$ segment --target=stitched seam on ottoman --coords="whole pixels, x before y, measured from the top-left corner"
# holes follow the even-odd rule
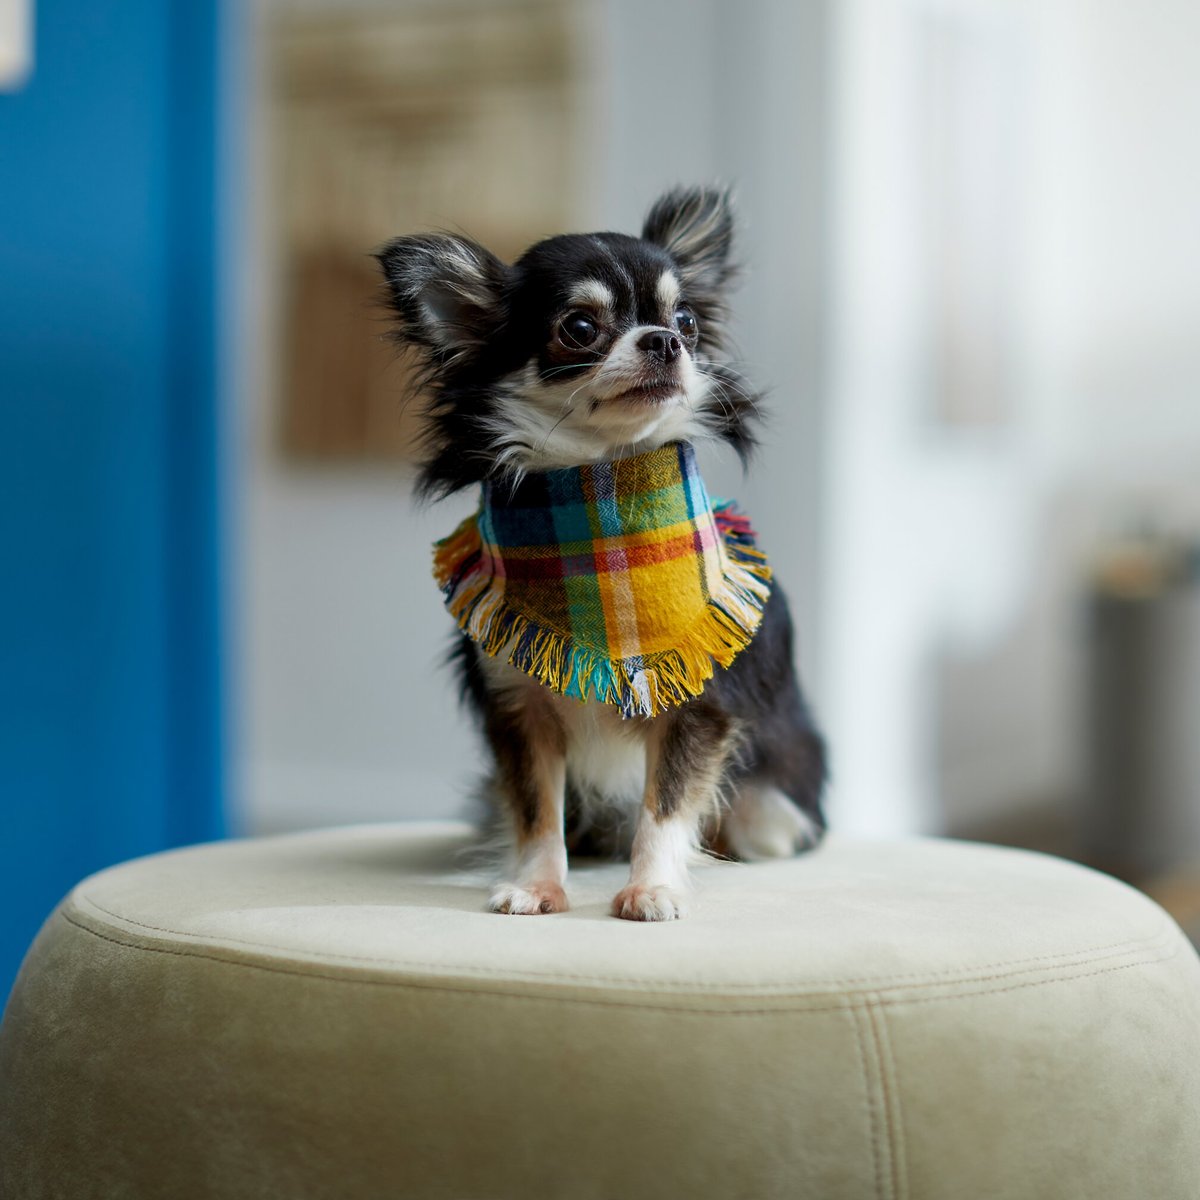
[[[216,954],[173,949],[162,946],[150,946],[122,940],[100,932],[60,912],[60,917],[67,923],[88,935],[132,951],[213,962],[228,966],[305,979],[356,986],[379,987],[493,999],[508,999],[523,1002],[533,1001],[678,1014],[723,1017],[738,1015],[767,1016],[799,1015],[845,1011],[853,1008],[853,1000],[848,997],[834,1004],[818,1006],[777,1006],[772,1008],[727,1010],[704,1007],[684,1007],[668,1004],[649,1004],[615,999],[611,1000],[589,997],[555,995],[533,992],[489,990],[485,988],[452,985],[447,983],[426,983],[411,979],[375,979],[344,975],[336,975],[226,957]],[[647,995],[669,995],[644,989]]]
[[[699,982],[682,984],[683,988],[692,991],[711,991],[716,994],[723,994],[732,990],[756,988],[760,993],[800,996],[817,996],[827,987],[842,983],[864,981],[804,981],[800,983],[741,983],[737,982],[710,984]],[[631,985],[639,990],[647,990],[651,987],[660,987],[665,991],[682,987],[677,981],[644,980],[603,976],[599,977],[565,972],[550,974],[545,973],[521,972],[525,978],[509,974],[508,978],[515,983],[525,982],[532,977],[556,981],[563,980],[605,984],[614,982]],[[350,963],[379,963],[400,968],[419,968],[447,972],[461,971],[468,976],[485,977],[484,972],[491,975],[505,975],[504,970],[499,968],[454,967],[447,964],[414,962],[402,960],[374,959],[369,957],[349,956],[328,953],[323,957],[341,959]],[[891,985],[885,980],[873,980],[876,986],[869,990],[873,992],[887,993],[928,987],[951,986],[950,982],[939,984],[935,978],[927,978],[913,983]],[[1028,974],[1031,970],[1051,968],[1024,968],[1019,970],[984,976],[969,976],[952,981],[959,985],[971,985],[1013,978],[1021,974]],[[1179,932],[1170,921],[1164,921],[1157,936],[1142,942],[1140,946],[1147,947],[1164,939],[1166,935]],[[1130,950],[1082,959],[1070,965],[1073,967],[1084,966],[1134,952]],[[924,999],[953,998],[957,995],[987,994],[979,989],[966,989],[960,993],[948,992],[939,997],[930,997]],[[1018,986],[1035,986],[1043,982],[1051,982],[1059,978],[1070,978],[1074,976],[1052,976],[1045,980],[1032,980]],[[1180,944],[1176,941],[1176,950],[1169,955],[1137,960],[1129,965],[1136,965],[1143,961],[1157,961],[1174,956]],[[202,956],[233,963],[242,963],[243,960],[230,958],[214,953]],[[259,949],[280,949],[252,942],[240,941],[237,943]],[[293,970],[292,973],[318,975],[318,973]],[[199,941],[202,935],[187,934],[179,936],[194,937]],[[901,996],[892,1003],[905,1003],[905,999]],[[119,944],[135,945],[110,938]],[[75,921],[71,921],[82,928],[90,928]],[[165,952],[182,953],[163,948]],[[160,932],[174,932],[163,928]],[[245,963],[252,966],[259,964]]]
[[[73,919],[60,911],[58,915],[67,923],[89,935],[123,948],[143,952],[215,962],[234,967],[355,986],[389,987],[414,991],[428,991],[457,995],[594,1006],[610,1008],[628,1008],[655,1012],[722,1017],[799,1015],[843,1011],[854,1006],[853,998],[844,997],[839,1003],[821,1006],[804,1005],[776,1006],[771,1008],[726,1010],[665,1004],[643,1004],[636,1001],[615,1000],[514,991],[505,991],[427,983],[406,979],[399,980],[375,979],[329,974],[230,958],[210,953],[197,953],[157,946],[145,946],[111,937]],[[1177,944],[1172,953],[1073,976],[1058,976],[1005,988],[945,994],[941,996],[894,1000],[880,998],[880,1003],[893,1005],[941,1001],[1000,993],[1033,986],[1041,986],[1120,971],[1133,967],[1170,961],[1178,955],[1181,946]],[[657,994],[644,989],[648,995]]]
[[[1135,967],[1170,962],[1178,956],[1183,943],[1181,941],[1170,953],[1156,957],[1140,959],[1118,966],[1072,975],[1055,976],[1042,980],[1033,980],[1000,988],[977,990],[965,990],[936,996],[920,997],[900,997],[893,999],[887,996],[881,997],[881,1004],[891,1007],[969,998],[975,996],[994,995],[1061,982],[1069,982],[1125,970]]]
[[[1048,968],[1037,965],[1089,954],[1070,965],[1080,966],[1120,956],[1153,944],[1174,931],[1174,923],[1164,918],[1152,934],[1140,939],[1127,939],[1106,945],[1004,962],[924,972],[911,972],[879,977],[837,977],[788,982],[687,983],[690,990],[709,989],[715,990],[742,989],[789,991],[798,986],[819,988],[871,983],[873,991],[924,987],[943,977],[966,976],[956,982],[988,982]],[[320,957],[353,963],[372,963],[403,969],[454,970],[482,977],[489,975],[512,976],[506,969],[358,955],[323,952]],[[519,973],[526,979],[569,980],[592,983],[618,983],[664,987],[679,986],[677,981],[641,979],[606,975],[602,976],[563,972],[550,973],[523,970]],[[69,898],[82,901],[98,911],[118,921],[151,931],[202,942],[210,936],[147,923],[112,912],[85,895],[76,893]],[[279,951],[287,948],[256,941],[219,935],[222,942],[265,951]],[[1014,969],[991,975],[975,975],[970,973],[1008,966]]]
[[[881,1079],[888,1121],[895,1200],[904,1200],[908,1193],[906,1163],[906,1150],[902,1106],[902,1094],[898,1085],[885,1012],[879,1003],[879,997],[875,996],[868,1006],[872,1029],[880,1064]]]
[[[880,1090],[873,1086],[872,1077],[868,1067],[864,1030],[868,1019],[864,1005],[858,1004],[853,1009],[856,1042],[858,1049],[864,1087],[865,1105],[868,1117],[875,1181],[875,1191],[877,1200],[883,1200],[885,1191],[885,1182],[879,1124],[876,1113],[876,1098]],[[879,1066],[877,1055],[875,1066]]]

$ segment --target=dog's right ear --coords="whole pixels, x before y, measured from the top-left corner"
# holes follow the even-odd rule
[[[384,275],[391,308],[399,320],[396,335],[402,343],[425,349],[435,363],[448,364],[468,355],[486,344],[502,322],[504,289],[509,268],[485,248],[466,238],[449,234],[424,234],[395,238],[375,253]]]

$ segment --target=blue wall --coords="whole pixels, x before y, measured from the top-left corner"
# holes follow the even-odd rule
[[[35,72],[23,91],[0,95],[0,670],[0,996],[5,996],[24,949],[55,902],[81,876],[113,862],[223,832],[219,628],[216,149],[218,5],[197,0],[38,0]]]

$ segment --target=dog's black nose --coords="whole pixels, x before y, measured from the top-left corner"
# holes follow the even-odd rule
[[[638,347],[651,357],[665,364],[671,364],[679,357],[682,347],[681,342],[677,335],[666,330],[651,330],[644,334],[638,342]]]

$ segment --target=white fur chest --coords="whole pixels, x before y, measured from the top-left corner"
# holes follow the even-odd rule
[[[624,720],[613,706],[595,701],[581,702],[572,698],[550,695],[566,736],[566,763],[568,778],[585,801],[635,810],[641,802],[644,788],[646,751],[644,722]],[[479,660],[490,691],[494,693],[517,692],[531,687],[546,692],[545,687],[499,659],[479,653]]]

